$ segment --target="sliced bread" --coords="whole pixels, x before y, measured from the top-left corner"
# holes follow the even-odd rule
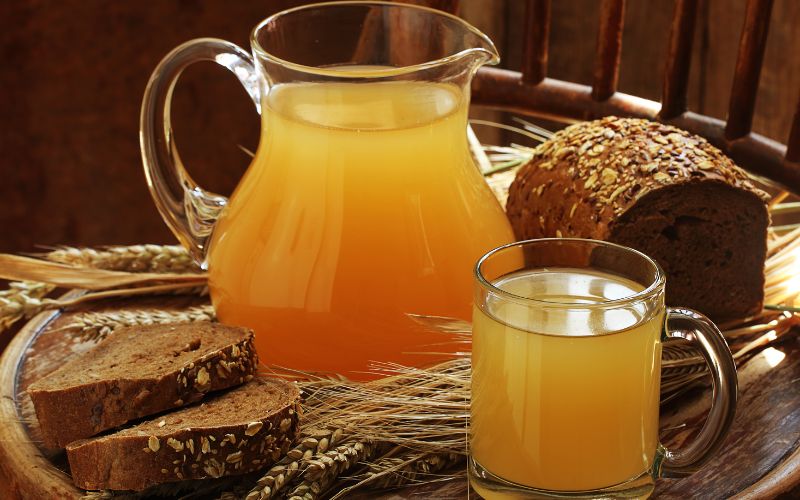
[[[258,364],[251,330],[207,322],[180,324],[140,326],[119,329],[90,351],[37,381],[28,387],[40,426],[45,446],[49,448],[63,447],[74,440],[89,437],[132,420],[198,401],[207,393],[241,384],[253,376]]]
[[[142,490],[152,485],[189,479],[217,478],[224,476],[242,474],[270,466],[289,450],[298,434],[299,426],[299,391],[296,385],[285,381],[256,377],[251,382],[222,394],[210,397],[199,404],[164,415],[112,434],[71,443],[67,447],[67,454],[74,483],[80,488],[87,489]]]

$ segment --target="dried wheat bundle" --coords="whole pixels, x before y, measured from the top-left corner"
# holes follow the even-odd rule
[[[374,365],[375,371],[392,376],[365,383],[355,383],[345,380],[308,383],[303,387],[307,394],[304,418],[312,426],[342,428],[345,434],[359,440],[386,443],[428,453],[465,453],[464,428],[469,412],[470,361],[468,356],[463,356],[428,369],[382,363]]]
[[[29,318],[44,310],[57,309],[106,298],[170,293],[207,295],[206,277],[192,261],[185,250],[177,246],[135,245],[122,247],[111,247],[101,250],[82,248],[62,247],[42,255],[43,259],[4,254],[0,254],[0,278],[13,280],[7,291],[0,291],[0,333],[21,318]],[[44,297],[57,287],[74,288],[93,291],[78,298],[58,300]]]

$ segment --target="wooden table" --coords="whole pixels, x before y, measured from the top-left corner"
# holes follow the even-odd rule
[[[786,498],[800,498],[800,336],[793,335],[772,350],[758,355],[741,368],[739,374],[740,392],[736,418],[721,450],[704,469],[689,478],[659,481],[654,496],[658,498],[770,498],[780,495]],[[44,313],[23,326],[5,350],[0,362],[0,498],[79,498],[82,493],[73,487],[67,474],[63,454],[40,449],[37,445],[38,429],[30,401],[24,392],[27,385],[72,357],[91,348],[91,343],[75,341],[69,333],[56,330],[68,322],[72,313]],[[680,400],[663,408],[661,418],[662,438],[669,446],[676,446],[692,438],[702,425],[707,399],[706,389],[701,388],[684,395]],[[352,498],[411,499],[466,499],[468,486],[462,470],[452,470],[452,479],[431,485],[410,487],[384,493],[366,492],[352,495]],[[102,304],[94,308],[164,306],[164,299],[149,298]],[[199,299],[173,297],[168,299],[171,307],[186,307]]]

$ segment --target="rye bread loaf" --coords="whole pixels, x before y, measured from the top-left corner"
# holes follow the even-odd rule
[[[251,382],[221,394],[209,396],[202,403],[151,419],[132,427],[104,436],[73,442],[66,449],[74,484],[84,489],[142,490],[156,484],[192,479],[214,478],[251,472],[272,465],[292,446],[299,430],[299,391],[295,384],[256,376]]]
[[[45,445],[50,448],[63,447],[74,440],[89,437],[132,420],[198,401],[207,393],[240,384],[253,377],[258,364],[251,330],[207,322],[181,324],[138,326],[119,329],[91,350],[30,385],[27,391],[33,402]]]
[[[704,139],[674,127],[645,120],[608,117],[600,120],[575,124],[559,132],[537,148],[531,161],[519,170],[509,190],[507,212],[517,238],[576,237],[611,241],[637,249],[656,259],[667,274],[667,303],[697,309],[717,321],[745,317],[762,308],[767,231],[769,216],[765,202],[768,196],[754,187],[744,171]]]

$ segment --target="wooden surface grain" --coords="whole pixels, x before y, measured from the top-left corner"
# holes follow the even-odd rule
[[[740,395],[736,418],[721,450],[704,469],[689,478],[659,481],[653,498],[725,498],[738,495],[742,498],[769,498],[782,495],[788,498],[800,496],[800,336],[793,335],[767,352],[755,356],[740,371]],[[55,317],[39,316],[23,327],[0,359],[0,450],[0,498],[77,498],[81,493],[71,485],[62,451],[40,449],[35,413],[24,390],[29,383],[90,348],[92,344],[76,340],[73,335],[59,328],[67,323],[74,311]],[[707,407],[708,398],[707,389],[697,388],[661,410],[662,439],[669,447],[676,447],[692,439],[702,424]],[[356,499],[377,498],[387,500],[414,499],[459,499],[467,497],[468,487],[463,468],[457,468],[440,482],[379,493],[363,492],[351,496]],[[198,301],[193,297],[168,297],[109,302],[93,306],[93,310],[133,307],[185,307]]]
[[[730,498],[750,488],[756,491],[768,489],[775,486],[777,476],[773,476],[773,470],[795,453],[800,439],[800,361],[800,342],[795,334],[782,344],[748,362],[739,372],[740,387],[735,420],[720,450],[704,468],[690,477],[678,480],[664,480],[658,483],[655,493],[656,498],[685,498],[688,491],[708,492],[711,498]],[[675,427],[686,422],[687,426],[666,433],[666,443],[677,446],[694,436],[705,418],[706,394],[694,394],[675,407],[662,414],[662,426]],[[782,490],[799,493],[800,472],[795,468],[793,481],[782,484]],[[693,395],[698,404],[691,405]]]

